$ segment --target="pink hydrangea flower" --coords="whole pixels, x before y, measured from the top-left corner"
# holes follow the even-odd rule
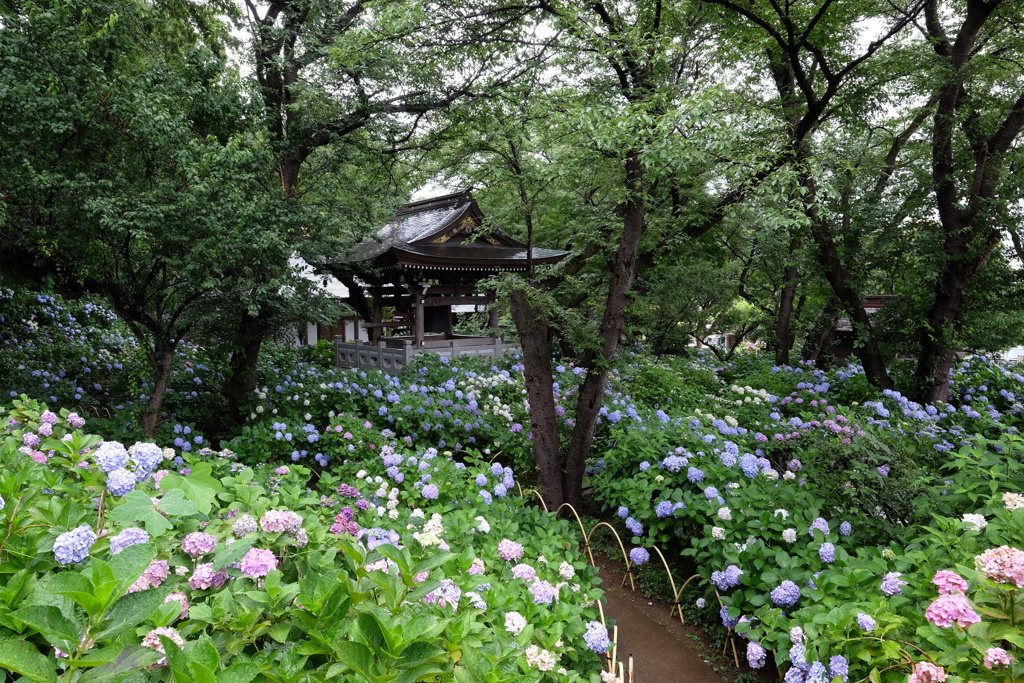
[[[185,536],[181,544],[182,550],[193,558],[197,558],[203,555],[211,553],[215,551],[217,544],[217,540],[213,535],[203,532],[194,532]]]
[[[294,512],[289,510],[270,510],[261,517],[260,521],[260,525],[264,532],[271,533],[286,532],[292,534],[296,533],[301,526],[303,521],[301,516]]]
[[[518,560],[523,557],[524,549],[522,545],[508,539],[503,539],[498,545],[498,553],[501,558],[507,561],[513,561]]]
[[[164,604],[173,601],[178,602],[181,606],[181,611],[178,618],[183,619],[187,617],[190,606],[190,602],[186,594],[180,591],[175,591],[168,594],[164,601]]]
[[[243,558],[240,567],[243,574],[253,577],[266,577],[270,572],[278,567],[278,561],[273,552],[269,550],[251,548]]]
[[[169,574],[169,563],[165,560],[154,560],[138,580],[126,592],[131,593],[158,587],[166,580]]]
[[[940,570],[935,576],[932,581],[937,587],[940,595],[944,595],[956,593],[966,593],[968,586],[966,581],[956,573],[950,570]]]
[[[946,680],[947,675],[942,667],[928,662],[918,662],[915,666],[913,672],[908,678],[908,683],[941,683]]]
[[[214,571],[212,563],[207,563],[198,565],[189,580],[189,586],[195,590],[205,590],[211,588],[221,588],[228,579],[228,575],[226,570]]]
[[[281,476],[288,475],[290,471],[289,467],[285,466],[280,466],[274,470],[275,474]]]
[[[475,558],[473,562],[468,571],[469,575],[480,575],[484,574],[485,567],[484,562],[479,558]]]
[[[162,654],[166,654],[163,644],[158,636],[162,635],[172,641],[180,647],[184,647],[185,641],[175,628],[167,627],[161,627],[151,630],[145,637],[142,642],[142,646],[151,648],[156,650]],[[167,660],[165,656],[156,662],[157,666],[167,666]]]
[[[965,628],[971,624],[980,622],[981,618],[972,608],[966,596],[960,593],[942,595],[934,601],[927,609],[925,615],[928,620],[941,627],[950,627],[955,622],[958,626]]]
[[[988,550],[975,558],[975,565],[978,570],[988,574],[989,578],[998,583],[1011,583],[1019,588],[1024,587],[1024,551],[1004,545],[997,548]]]
[[[515,579],[523,579],[530,582],[536,581],[538,577],[535,569],[529,565],[525,564],[519,564],[513,567],[512,574]]]
[[[999,666],[1008,666],[1016,659],[1009,654],[1002,648],[994,647],[987,650],[983,661],[985,667],[989,669],[993,669]]]

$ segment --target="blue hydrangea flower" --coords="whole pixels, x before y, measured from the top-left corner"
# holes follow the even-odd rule
[[[697,483],[703,481],[705,476],[703,471],[695,467],[688,467],[687,478],[692,483]]]
[[[640,471],[647,471],[650,467],[650,463],[647,461],[642,461],[639,466]]]
[[[597,653],[604,653],[611,649],[611,644],[607,629],[598,621],[592,621],[587,624],[587,629],[583,637],[589,649]]]
[[[631,561],[636,565],[642,565],[648,562],[650,558],[649,552],[646,548],[640,547],[635,547],[630,550],[629,555]]]
[[[110,493],[115,496],[123,496],[133,491],[137,482],[135,474],[125,468],[118,468],[109,473],[107,481],[107,487]]]
[[[660,518],[664,518],[672,515],[674,508],[672,501],[660,501],[655,508],[656,515]]]
[[[114,441],[104,441],[93,454],[94,459],[102,472],[109,473],[117,469],[125,467],[129,461],[129,455],[127,451],[121,443]]]
[[[478,474],[475,480],[477,486],[482,487],[486,487],[488,483],[487,477],[483,474]]]
[[[133,545],[147,543],[150,539],[148,532],[140,528],[128,528],[110,539],[110,550],[113,555],[117,555],[126,548]]]
[[[439,490],[436,484],[429,484],[424,486],[422,492],[423,497],[429,499],[433,500],[439,498]]]
[[[161,448],[153,443],[148,443],[138,442],[131,447],[130,451],[131,459],[136,464],[136,469],[147,473],[151,472],[157,468],[163,458],[163,453]]]
[[[818,517],[812,523],[809,529],[809,533],[813,538],[815,529],[820,530],[826,537],[830,532],[830,528],[828,522],[824,518]]]
[[[626,527],[636,536],[642,536],[643,534],[644,528],[642,524],[631,517],[628,517],[625,522]]]
[[[70,564],[80,562],[86,559],[92,546],[97,541],[97,536],[88,525],[82,525],[74,529],[58,536],[54,543],[53,549],[56,561],[62,564]]]
[[[739,617],[733,618],[729,618],[729,609],[727,606],[723,606],[720,611],[720,617],[724,626],[728,628],[734,628],[739,622]]]
[[[773,602],[778,606],[784,608],[793,607],[802,595],[799,586],[790,580],[785,580],[777,587],[771,591],[770,595]]]
[[[491,505],[493,500],[490,491],[486,490],[480,490],[478,495],[483,498],[486,505]]]
[[[902,573],[896,572],[890,572],[885,574],[881,583],[881,591],[887,596],[891,597],[897,595],[902,594],[902,586],[909,583],[900,579]]]
[[[848,538],[852,533],[852,526],[850,522],[845,521],[840,524],[840,534]]]
[[[507,487],[502,483],[500,483],[495,486],[494,491],[495,495],[500,498],[504,498],[507,494]]]
[[[819,661],[815,661],[810,666],[805,679],[805,683],[824,683],[828,680],[826,666]]]
[[[624,506],[620,506],[617,511],[617,517],[624,519],[629,516],[629,509]]]
[[[756,478],[760,473],[760,469],[757,457],[753,454],[747,453],[742,456],[739,460],[740,467],[744,474],[749,478]]]

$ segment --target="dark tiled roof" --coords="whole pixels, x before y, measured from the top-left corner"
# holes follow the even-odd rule
[[[347,255],[345,261],[363,261],[372,259],[384,253],[393,247],[400,247],[429,237],[447,227],[461,216],[469,207],[472,201],[467,199],[423,210],[404,212],[401,209],[395,219],[381,228],[373,239],[357,244]]]

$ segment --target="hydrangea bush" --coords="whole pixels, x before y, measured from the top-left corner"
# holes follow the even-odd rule
[[[329,451],[335,466],[318,478],[301,464],[248,467],[231,451],[188,452],[141,443],[129,447],[83,432],[84,420],[64,409],[55,413],[32,401],[20,400],[4,413],[0,465],[0,526],[10,531],[0,543],[0,667],[33,680],[96,680],[305,681],[312,680],[599,681],[600,655],[609,646],[594,603],[602,595],[570,524],[553,519],[513,494],[514,472],[509,466],[476,458],[454,460],[451,451],[419,450],[378,433],[379,448],[361,458],[337,445]],[[479,491],[493,491],[502,484],[506,495],[485,502]],[[131,487],[119,480],[122,470],[131,473]]]

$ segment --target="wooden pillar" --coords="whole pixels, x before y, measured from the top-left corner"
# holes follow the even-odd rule
[[[413,338],[414,336],[413,345],[416,350],[422,348],[424,339],[424,316],[423,293],[418,285],[414,284],[409,287],[413,302]]]
[[[496,304],[489,309],[488,329],[489,327],[492,337],[498,337],[499,317],[499,310]]]
[[[383,322],[382,288],[379,284],[374,288],[373,307],[373,322],[378,324]],[[370,344],[377,344],[381,338],[383,328],[378,325],[372,328],[371,327]]]

